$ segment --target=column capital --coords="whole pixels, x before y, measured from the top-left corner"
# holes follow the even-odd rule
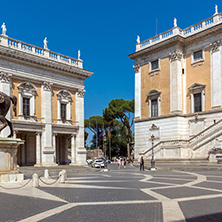
[[[12,74],[11,74],[4,72],[0,72],[0,80],[3,82],[7,82],[8,84],[11,80]]]
[[[77,94],[79,97],[83,98],[86,91],[85,89],[78,89]]]
[[[53,83],[46,81],[44,81],[43,84],[43,90],[46,91],[51,91]]]
[[[213,52],[219,51],[219,49],[221,41],[219,40],[216,41],[211,44],[210,43],[211,49],[211,53],[215,53]]]
[[[170,61],[172,62],[177,60],[181,60],[181,59],[183,55],[182,51],[178,49],[174,51],[170,53],[169,52]]]
[[[139,72],[140,66],[139,62],[138,64],[133,65],[133,69],[134,67],[135,72]]]
[[[41,134],[43,133],[39,132],[34,133],[37,135],[35,136],[41,136]]]

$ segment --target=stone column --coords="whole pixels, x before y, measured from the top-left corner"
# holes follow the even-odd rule
[[[78,89],[77,93],[76,94],[76,119],[78,123],[79,128],[78,132],[76,136],[76,145],[77,149],[76,164],[83,165],[87,164],[86,163],[86,150],[84,146],[84,125],[84,96],[85,90],[83,89]]]
[[[55,133],[53,133],[53,143],[54,157],[54,158],[56,164],[56,138],[57,134]]]
[[[8,73],[2,72],[0,72],[0,91],[1,91],[8,95],[9,96],[11,96],[11,79],[12,75]],[[6,128],[2,130],[1,135],[1,137],[7,137],[10,133],[10,131],[9,127],[6,127]],[[6,117],[10,122],[12,119],[12,111],[10,108],[6,116]]]
[[[54,148],[53,150],[52,135],[52,87],[51,89],[52,83],[48,82],[43,82],[42,87],[42,115],[45,126],[45,130],[42,133],[42,165],[45,166],[54,166],[56,165],[54,157],[55,153]]]
[[[181,63],[182,55],[182,51],[179,49],[178,49],[171,53],[170,54],[170,109],[171,113],[182,113],[183,108],[182,105],[182,76],[181,78],[182,70],[182,61]]]
[[[217,108],[221,108],[222,104],[222,85],[221,80],[222,82],[221,73],[221,49],[220,51],[221,45],[220,39],[212,44],[211,45],[211,107],[212,109]]]
[[[75,144],[76,138],[76,134],[72,134],[71,137],[71,165],[75,165],[76,163],[76,157],[77,153],[76,150],[77,152],[76,146],[76,142]]]
[[[140,64],[137,64],[133,66],[133,67],[135,71],[135,118],[141,118],[141,71]]]
[[[36,162],[35,166],[41,166],[41,133],[40,132],[36,132]]]

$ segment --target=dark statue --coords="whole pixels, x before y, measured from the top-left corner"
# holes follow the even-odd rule
[[[6,114],[7,114],[11,104],[11,100],[13,105],[13,107],[12,108],[15,114],[16,117],[17,113],[16,107],[17,103],[17,99],[16,96],[12,95],[13,96],[9,96],[2,92],[0,92],[0,120],[2,123],[3,124],[0,129],[0,133],[5,127],[9,126],[11,132],[9,136],[7,137],[13,137],[13,131],[12,124],[9,120],[5,118]]]

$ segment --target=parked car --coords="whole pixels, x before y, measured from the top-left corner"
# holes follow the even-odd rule
[[[103,167],[104,169],[105,163],[104,165],[105,161],[102,159],[97,159],[94,161],[93,162],[91,165],[91,166],[96,168]]]
[[[89,164],[93,163],[93,160],[89,158],[85,161]]]

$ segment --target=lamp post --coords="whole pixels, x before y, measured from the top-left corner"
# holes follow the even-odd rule
[[[152,153],[151,166],[151,170],[155,170],[155,165],[154,152],[153,145],[154,147],[154,139],[155,137],[152,133],[151,137],[152,147]]]

